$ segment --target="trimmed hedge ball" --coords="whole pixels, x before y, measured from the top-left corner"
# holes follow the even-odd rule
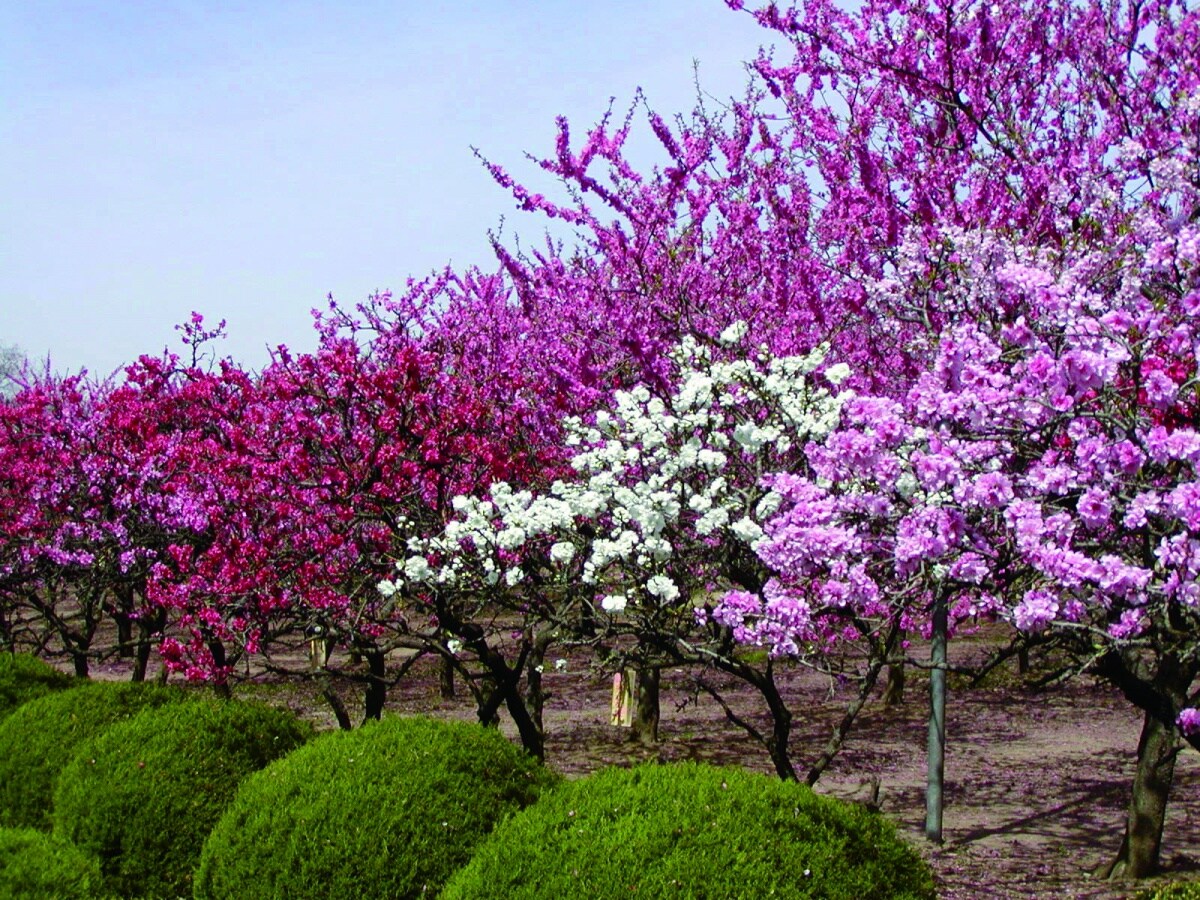
[[[610,770],[564,785],[498,827],[447,887],[442,898],[609,898],[724,898],[728,897],[825,898],[933,898],[932,872],[886,820],[862,807],[818,796],[806,786],[736,769],[684,763]]]
[[[12,900],[45,900],[50,897],[59,900],[91,900],[102,896],[102,882],[98,862],[71,844],[34,829],[20,829],[0,828],[0,896]]]
[[[422,717],[386,717],[354,731],[328,733],[246,780],[206,843],[194,884],[196,900],[227,898],[401,898],[433,896],[499,820],[532,802],[560,778],[495,731],[473,723],[438,721]]]
[[[1156,889],[1149,889],[1137,895],[1138,900],[1200,900],[1200,880],[1185,882],[1180,882],[1164,885]]]
[[[54,786],[60,771],[70,762],[78,746],[119,722],[129,719],[144,709],[183,699],[186,695],[176,689],[154,685],[123,682],[85,682],[73,689],[40,697],[23,705],[0,723],[0,827],[32,827],[50,832]]]
[[[33,699],[55,691],[65,690],[77,684],[76,679],[58,670],[36,657],[22,653],[15,654],[0,652],[0,720],[4,719],[20,706]]]
[[[99,859],[107,891],[122,897],[174,897],[191,894],[191,878],[205,838],[233,796],[241,779],[304,743],[312,729],[291,714],[261,704],[218,700],[190,700],[146,710],[83,744],[59,776],[54,798],[54,835],[68,840]]]

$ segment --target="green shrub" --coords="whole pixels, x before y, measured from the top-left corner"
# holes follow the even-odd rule
[[[215,898],[402,898],[434,895],[449,876],[467,861],[472,850],[502,817],[530,803],[559,778],[493,730],[470,723],[389,717],[352,732],[330,733],[247,779],[206,843],[195,883],[195,898]]]
[[[932,874],[913,850],[904,844],[888,821],[864,808],[815,795],[808,787],[734,769],[689,763],[610,770],[565,785],[499,826],[446,888],[443,898],[642,898],[810,897],[833,898],[933,898]]]
[[[33,699],[52,692],[69,688],[77,683],[73,677],[65,674],[32,655],[0,652],[0,720],[4,719],[20,706]]]
[[[0,828],[0,896],[9,900],[45,900],[50,897],[59,900],[88,900],[102,896],[99,864],[73,845],[33,829]]]
[[[98,858],[108,891],[123,897],[173,897],[191,893],[191,875],[206,837],[245,776],[303,744],[312,730],[293,715],[254,703],[191,700],[147,710],[84,743],[60,774],[54,797],[54,835],[67,839]]]
[[[1189,881],[1170,884],[1138,894],[1138,900],[1200,900],[1200,881]]]
[[[54,785],[60,772],[69,762],[81,743],[100,734],[113,724],[130,718],[147,707],[154,707],[186,696],[178,690],[146,684],[133,684],[125,682],[83,682],[77,688],[40,697],[23,705],[0,723],[0,827],[32,827],[50,831]]]

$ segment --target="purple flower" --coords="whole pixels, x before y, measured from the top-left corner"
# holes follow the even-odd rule
[[[977,553],[965,553],[952,564],[949,575],[953,578],[973,584],[982,584],[988,575],[989,569],[987,561]]]
[[[1085,525],[1093,531],[1098,530],[1107,525],[1111,517],[1112,510],[1111,499],[1105,491],[1097,488],[1091,488],[1084,492],[1077,505],[1077,510]]]
[[[1176,720],[1182,734],[1189,737],[1195,735],[1200,734],[1200,710],[1193,708],[1186,708],[1180,712]]]
[[[1113,638],[1120,639],[1135,637],[1144,630],[1146,622],[1145,617],[1141,610],[1128,609],[1123,611],[1118,621],[1109,626],[1108,631]]]
[[[1166,498],[1170,510],[1192,530],[1200,530],[1200,482],[1193,481],[1177,486]]]
[[[966,503],[973,502],[983,509],[992,509],[1004,506],[1014,499],[1013,485],[1005,474],[993,472],[984,474],[975,479],[968,489],[962,492],[962,501]]]
[[[1021,601],[1013,611],[1013,620],[1017,628],[1026,632],[1039,632],[1044,630],[1053,620],[1059,609],[1059,605],[1055,596],[1046,590],[1031,590],[1026,593]]]

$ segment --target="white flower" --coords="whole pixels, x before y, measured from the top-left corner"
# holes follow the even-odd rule
[[[780,507],[783,499],[782,495],[774,491],[770,491],[758,502],[755,512],[759,519],[766,519],[773,515]]]
[[[624,594],[606,595],[602,600],[601,605],[602,609],[611,614],[623,611],[626,607],[627,603],[627,599]]]
[[[508,570],[505,575],[505,579],[508,586],[512,587],[524,580],[524,571],[515,567]]]
[[[378,592],[384,597],[391,597],[396,593],[397,588],[394,582],[387,580],[382,580],[377,585]]]
[[[550,557],[553,563],[564,564],[569,563],[575,554],[575,546],[569,542],[564,541],[553,544],[550,550]]]
[[[741,422],[735,428],[732,437],[750,453],[756,453],[762,442],[760,437],[756,433],[759,431],[753,422]]]
[[[731,529],[737,538],[748,544],[753,544],[763,539],[764,533],[762,529],[758,524],[748,517],[743,517],[732,525]]]
[[[427,560],[422,556],[412,556],[404,564],[404,574],[410,580],[416,582],[423,582],[429,579],[432,573]]]
[[[646,591],[651,594],[657,596],[663,601],[668,603],[679,597],[679,589],[669,577],[664,575],[656,575],[649,579],[646,585]]]
[[[826,369],[824,374],[826,379],[831,383],[838,386],[851,376],[851,368],[846,363],[838,363]]]
[[[564,658],[557,658],[554,663],[555,670],[561,672],[567,670],[568,661]]]
[[[738,320],[726,328],[719,337],[720,342],[727,345],[737,344],[749,332],[749,327],[745,321]]]
[[[463,645],[461,641],[457,639],[451,639],[447,641],[447,648],[451,654],[457,655],[462,649]]]
[[[519,527],[511,527],[500,532],[496,537],[496,545],[502,549],[514,550],[522,545],[526,542],[527,536],[525,530]]]
[[[698,534],[706,536],[723,527],[728,523],[729,517],[729,511],[722,507],[715,507],[707,512],[696,522],[695,527]]]

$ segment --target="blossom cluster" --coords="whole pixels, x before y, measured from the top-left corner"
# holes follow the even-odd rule
[[[577,449],[570,461],[573,477],[556,480],[544,494],[515,489],[505,482],[494,483],[486,495],[454,497],[455,516],[438,536],[410,538],[407,557],[397,563],[397,574],[378,586],[389,597],[405,585],[457,586],[468,591],[521,585],[535,559],[551,571],[595,588],[599,607],[615,614],[631,605],[668,606],[691,599],[692,586],[719,576],[709,565],[721,540],[735,540],[754,548],[763,538],[760,522],[774,511],[779,498],[761,485],[761,474],[795,457],[805,441],[827,435],[850,393],[834,393],[848,374],[842,364],[826,365],[826,346],[802,356],[722,359],[722,351],[740,338],[744,327],[735,322],[714,349],[686,337],[673,353],[677,385],[661,397],[644,385],[614,393],[613,408],[597,412],[587,421],[576,416],[565,420],[565,443]]]

